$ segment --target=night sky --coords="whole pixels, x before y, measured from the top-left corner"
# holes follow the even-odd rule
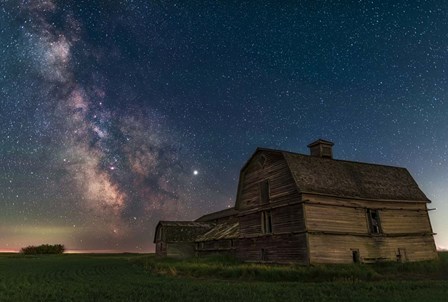
[[[407,167],[432,202],[430,215],[438,248],[448,248],[448,5],[446,1],[283,1],[158,1],[136,0],[110,1],[0,0],[0,250],[17,250],[29,244],[62,243],[70,250],[152,251],[154,227],[159,220],[192,220],[203,214],[234,205],[239,170],[258,146],[308,154],[307,144],[318,138],[334,141],[334,158]]]

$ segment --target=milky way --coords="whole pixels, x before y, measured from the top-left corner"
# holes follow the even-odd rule
[[[49,169],[48,173],[63,174],[59,179],[53,179],[54,185],[72,200],[70,212],[78,212],[78,223],[73,223],[72,228],[81,228],[78,236],[76,231],[69,231],[78,241],[76,247],[83,249],[85,243],[87,248],[100,238],[100,242],[92,248],[138,249],[150,243],[151,234],[148,227],[159,219],[186,217],[185,210],[197,215],[198,211],[191,210],[192,195],[187,191],[192,182],[184,163],[190,161],[182,149],[182,137],[169,127],[163,116],[147,106],[137,106],[130,103],[117,110],[107,105],[108,94],[100,79],[87,84],[77,81],[74,50],[90,47],[82,41],[83,30],[82,23],[77,20],[70,11],[58,12],[58,6],[52,1],[35,1],[20,6],[18,13],[24,23],[22,36],[26,39],[27,54],[33,65],[31,70],[39,80],[39,88],[44,95],[37,99],[35,105],[44,109],[33,117],[41,123],[48,125],[49,131],[43,134],[47,139],[47,143],[54,148],[50,164],[58,171]],[[135,237],[146,231],[146,243],[120,246],[121,241],[136,241]],[[58,13],[59,27],[49,20]],[[97,74],[91,74],[92,78],[102,77]],[[91,56],[90,52],[80,56]],[[95,56],[101,56],[101,49]]]
[[[442,232],[447,229],[448,133],[447,69],[448,45],[447,4],[443,1],[376,3],[360,2],[348,4],[320,1],[279,4],[266,1],[262,3],[199,1],[152,3],[148,1],[59,1],[55,0],[17,1],[1,0],[0,20],[0,250],[16,250],[27,244],[62,243],[72,250],[152,251],[153,230],[159,219],[187,220],[233,205],[240,168],[258,146],[307,153],[306,144],[319,137],[335,141],[335,158],[407,167],[438,210],[430,213],[438,246],[448,248],[448,236]]]

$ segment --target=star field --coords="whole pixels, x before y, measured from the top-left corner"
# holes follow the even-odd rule
[[[189,219],[234,205],[239,170],[258,146],[308,153],[306,144],[321,137],[335,142],[335,158],[407,167],[437,210],[429,212],[439,248],[448,248],[447,222],[448,142],[448,60],[448,5],[443,1],[346,2],[330,1],[245,2],[239,1],[67,1],[47,0],[25,1],[3,0],[0,4],[0,216],[0,250],[16,250],[29,244],[61,243],[71,250],[151,251],[154,227],[159,220]]]

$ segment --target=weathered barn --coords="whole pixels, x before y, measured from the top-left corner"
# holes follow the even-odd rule
[[[215,224],[203,222],[183,221],[160,221],[156,227],[154,241],[156,245],[156,254],[160,256],[165,256],[181,258],[187,257],[191,257],[195,255],[195,240],[199,235],[203,234],[212,228]]]
[[[333,159],[332,143],[324,140],[319,140],[309,145],[310,156],[277,150],[258,148],[241,170],[235,208],[238,231],[238,240],[233,249],[239,259],[247,261],[260,261],[282,263],[292,262],[305,264],[392,261],[416,261],[434,259],[437,255],[427,205],[430,201],[420,189],[408,171],[404,168]],[[196,253],[201,254],[205,253],[205,243],[210,244],[207,252],[213,252],[219,244],[211,246],[211,242],[215,242],[226,233],[226,226],[218,221],[215,226],[197,237]],[[231,228],[232,224],[227,221],[227,227]]]
[[[313,263],[335,263],[364,262],[387,260],[412,261],[435,259],[437,255],[427,208],[428,199],[420,189],[407,170],[402,168],[332,159],[332,143],[321,139],[307,146],[311,149],[311,156],[269,149],[257,149],[253,155],[241,171],[237,200],[235,208],[239,212],[240,232],[239,244],[237,254],[240,259],[258,261]]]

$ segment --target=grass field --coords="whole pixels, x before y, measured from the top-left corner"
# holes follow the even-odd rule
[[[439,261],[404,264],[392,263],[377,265],[343,265],[304,267],[294,266],[273,266],[243,264],[227,259],[176,260],[170,259],[159,259],[152,255],[111,254],[105,255],[97,254],[69,255],[27,256],[15,254],[0,254],[0,301],[259,301],[446,301],[448,296],[448,253],[441,253]]]

